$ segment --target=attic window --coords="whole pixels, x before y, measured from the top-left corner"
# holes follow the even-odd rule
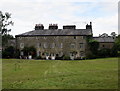
[[[76,39],[76,36],[74,36],[74,39]]]

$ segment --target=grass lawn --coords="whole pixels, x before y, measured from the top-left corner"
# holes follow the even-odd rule
[[[3,59],[2,61],[3,63],[2,68],[3,66],[2,72],[3,70],[3,79],[2,83],[3,89],[117,89],[118,87],[118,58],[105,58],[103,59],[86,60],[72,61],[50,60],[29,60],[11,59]]]

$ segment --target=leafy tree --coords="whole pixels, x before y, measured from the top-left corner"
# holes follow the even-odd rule
[[[110,52],[111,54],[111,50],[107,48],[104,48],[98,51],[98,56],[101,57],[110,57],[111,56]]]
[[[2,37],[2,45],[3,47],[7,47],[8,40],[10,39],[14,39],[14,37],[13,36],[8,34],[4,34]]]
[[[99,42],[95,40],[90,39],[88,43],[90,51],[94,54],[96,55],[98,51],[99,46]]]
[[[11,18],[11,14],[7,12],[4,14],[3,15],[2,11],[0,11],[0,37],[2,37],[2,45],[4,48],[6,44],[7,45],[9,39],[13,39],[13,36],[11,35],[9,35],[9,32],[12,30],[7,28],[9,25],[13,25],[13,22],[9,19]]]
[[[11,30],[12,29],[7,29],[8,24],[9,25],[13,25],[14,23],[8,19],[12,18],[11,17],[11,14],[7,12],[4,14],[3,15],[2,11],[0,11],[0,34],[4,35],[5,34],[9,33]]]
[[[2,57],[5,58],[12,58],[16,56],[14,56],[15,52],[15,48],[12,46],[10,46],[6,48],[5,49],[2,54]]]
[[[119,34],[115,41],[115,43],[112,49],[112,56],[120,56],[119,51],[120,53],[120,36]]]
[[[117,34],[114,32],[112,32],[111,35],[112,37],[116,37]]]
[[[102,37],[108,37],[108,34],[106,33],[101,34],[103,35],[99,35]]]

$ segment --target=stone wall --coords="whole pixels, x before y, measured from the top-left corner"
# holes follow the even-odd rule
[[[106,42],[106,43],[99,42],[99,49],[107,48],[110,49],[113,47],[114,43],[110,42]]]
[[[85,54],[87,50],[86,36],[33,36],[27,37],[27,36],[25,37],[16,37],[16,42],[17,46],[16,44],[17,49],[18,49],[22,50],[26,45],[26,47],[33,46],[37,49],[37,56],[52,55],[57,55],[61,56],[64,55],[69,56],[76,52],[76,55],[73,56],[77,57],[81,57],[86,55]]]

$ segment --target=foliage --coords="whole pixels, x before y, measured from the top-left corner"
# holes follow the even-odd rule
[[[42,59],[42,57],[41,56],[37,56],[36,59]]]
[[[0,33],[3,35],[8,33],[12,30],[11,29],[7,29],[8,24],[9,25],[13,25],[13,22],[10,20],[9,19],[11,18],[11,14],[7,12],[4,14],[0,11]]]
[[[108,37],[108,34],[106,33],[102,33],[104,34],[100,35],[100,37]]]
[[[55,59],[58,60],[63,60],[64,56],[63,54],[60,58],[57,54]]]
[[[63,60],[70,60],[70,57],[65,55],[63,56]]]
[[[20,55],[20,50],[18,49],[14,50],[16,51],[15,54],[15,58],[21,58],[19,57]]]
[[[4,15],[1,10],[0,12],[0,33],[2,36],[2,45],[4,48],[7,44],[9,39],[13,38],[13,36],[11,35],[9,35],[9,32],[12,30],[7,28],[9,25],[13,25],[13,22],[9,19],[11,18],[11,14],[7,12],[6,11]]]
[[[112,49],[111,50],[111,56],[120,56],[119,52],[120,50],[120,36],[119,34],[115,41],[115,43]]]
[[[112,32],[111,35],[112,37],[116,37],[117,34],[114,32]]]
[[[14,58],[15,57],[14,53],[15,55],[15,48],[11,46],[8,47],[4,49],[6,50],[3,50],[2,55],[3,58]]]
[[[35,56],[36,58],[36,49],[32,46],[28,47],[24,47],[22,51],[23,51],[25,56],[32,55],[34,59]]]
[[[111,49],[104,48],[98,51],[98,56],[101,57],[110,57],[111,55]]]
[[[98,51],[99,46],[99,42],[95,40],[91,40],[93,39],[89,40],[88,44],[89,46],[90,52],[91,50],[92,54],[96,55]]]
[[[3,89],[73,89],[73,90],[74,91],[74,89],[116,89],[118,88],[118,58],[103,58],[101,59],[88,60],[78,61],[69,61],[53,60],[33,60],[15,59],[3,59],[2,69],[3,71],[2,75],[3,75],[2,81],[3,81],[2,85]],[[15,69],[16,66],[16,71]]]
[[[93,59],[97,58],[97,55],[94,55],[94,54],[90,52],[86,54],[86,59]]]
[[[3,47],[7,46],[7,44],[9,40],[10,39],[14,39],[14,37],[12,35],[8,34],[4,34],[2,37],[2,45]]]

